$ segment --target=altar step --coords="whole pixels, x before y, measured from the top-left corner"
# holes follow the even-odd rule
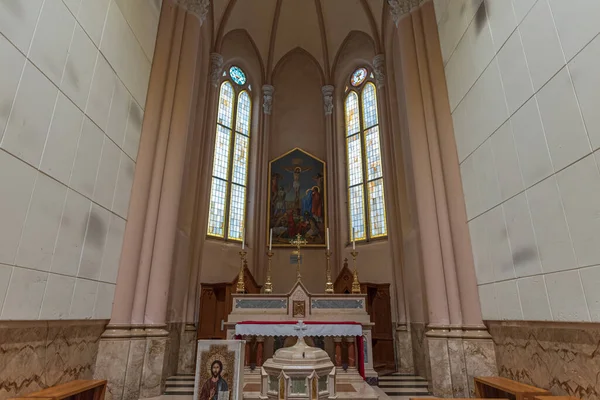
[[[432,397],[431,393],[429,392],[427,380],[421,377],[399,373],[394,373],[389,375],[379,376],[379,388],[391,399],[405,399],[417,397]]]
[[[166,380],[165,391],[163,395],[168,396],[180,396],[193,395],[194,383],[195,379],[194,375],[177,375],[172,377],[171,377]]]

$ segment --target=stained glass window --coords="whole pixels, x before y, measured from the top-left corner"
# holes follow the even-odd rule
[[[229,71],[231,78],[236,84],[241,85],[239,86],[245,85],[246,81],[246,77],[244,72],[240,68],[236,66],[232,66]]]
[[[349,239],[364,240],[387,235],[382,163],[377,103],[377,90],[372,81],[374,75],[369,75],[367,68],[360,68],[351,75],[350,84],[355,87],[364,84],[361,88],[351,90],[346,97],[345,104],[348,197],[349,201]]]
[[[359,68],[352,74],[351,81],[352,86],[356,87],[362,84],[365,80],[367,76],[367,70],[364,68]]]
[[[246,198],[251,122],[251,99],[246,86],[246,76],[240,68],[234,66],[229,69],[229,74],[225,73],[225,79],[221,85],[218,103],[215,144],[207,235],[219,238],[237,240],[242,240],[245,222]],[[239,90],[232,85],[230,79],[240,86]]]

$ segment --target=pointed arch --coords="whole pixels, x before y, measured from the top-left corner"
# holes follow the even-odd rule
[[[282,65],[286,62],[288,58],[294,55],[301,55],[307,57],[315,66],[318,69],[320,78],[321,85],[325,85],[325,76],[322,68],[320,64],[313,55],[304,49],[300,47],[296,47],[285,54],[277,63],[273,71],[271,78],[277,75],[278,72]]]

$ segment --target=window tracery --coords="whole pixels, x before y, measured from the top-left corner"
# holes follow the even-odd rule
[[[346,132],[347,176],[349,219],[349,232],[350,240],[367,240],[387,235],[386,215],[383,182],[383,175],[379,126],[379,118],[377,104],[377,91],[374,81],[373,73],[362,67],[354,71],[350,78],[350,84],[347,88],[344,104]]]
[[[239,241],[243,239],[245,222],[249,148],[250,144],[251,117],[252,103],[246,76],[242,69],[233,65],[229,70],[224,73],[224,79],[220,87],[217,113],[216,132],[207,235],[214,237]]]

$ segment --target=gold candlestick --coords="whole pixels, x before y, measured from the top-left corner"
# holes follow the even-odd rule
[[[332,253],[330,250],[326,250],[325,254],[326,256],[326,288],[325,292],[328,294],[332,294],[334,293],[334,289],[333,284],[331,280],[331,276],[330,259]]]
[[[353,278],[351,294],[360,294],[361,292],[360,283],[358,279],[358,275],[356,265],[356,258],[358,254],[357,250],[352,250],[351,254],[353,258]]]
[[[301,245],[304,245],[308,243],[304,238],[303,240],[301,234],[297,234],[295,238],[295,239],[290,240],[290,244],[295,245],[297,248],[297,276],[297,280],[301,280],[300,265],[301,254],[300,251]]]
[[[243,250],[239,252],[239,253],[241,260],[241,266],[238,278],[238,280],[236,289],[236,293],[244,293],[245,291],[244,273],[245,257],[247,253],[247,252]]]
[[[268,267],[266,281],[264,285],[264,293],[267,294],[271,294],[272,292],[271,271],[271,266],[272,256],[275,254],[270,250],[266,253],[268,257]]]

